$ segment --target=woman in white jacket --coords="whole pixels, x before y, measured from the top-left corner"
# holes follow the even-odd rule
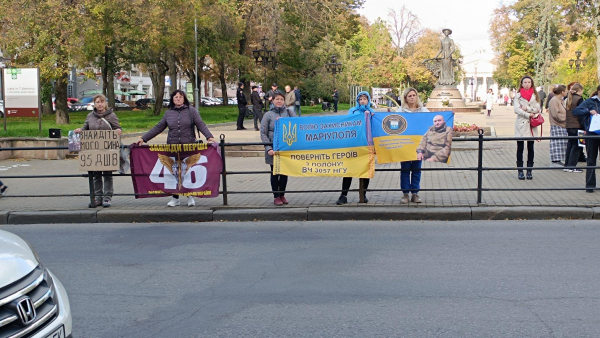
[[[531,128],[530,119],[538,116],[541,112],[540,99],[535,87],[533,79],[528,76],[524,76],[520,82],[520,88],[514,99],[514,111],[517,116],[515,123],[515,137],[537,137],[539,127]],[[522,168],[523,164],[524,141],[517,141],[517,157],[518,177],[521,181],[525,179]],[[530,168],[534,165],[534,140],[527,141],[527,167]],[[532,172],[529,168],[527,171],[527,179],[532,179]]]
[[[493,106],[494,100],[495,100],[495,96],[492,89],[490,88],[487,93],[486,100],[486,104],[487,116],[490,116]]]

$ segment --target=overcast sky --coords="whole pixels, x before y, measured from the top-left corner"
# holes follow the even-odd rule
[[[359,11],[372,22],[379,17],[386,20],[389,7],[398,10],[404,5],[418,17],[423,28],[429,28],[439,31],[443,28],[450,28],[453,32],[451,36],[460,47],[466,63],[473,59],[481,49],[485,50],[481,58],[487,61],[493,57],[489,39],[489,24],[494,8],[501,6],[502,0],[417,0],[413,1],[397,0],[366,0],[363,9]],[[507,2],[511,0],[503,0]]]

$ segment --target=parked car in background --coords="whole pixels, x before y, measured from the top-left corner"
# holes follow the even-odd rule
[[[0,100],[0,117],[4,117],[4,101],[2,100]]]
[[[67,106],[69,111],[73,111],[73,105],[77,104],[80,101],[76,98],[67,98]],[[56,98],[52,98],[52,101],[53,111],[56,111]]]
[[[115,107],[120,108],[130,108],[130,105],[121,101],[117,99],[115,99]]]
[[[72,338],[72,318],[69,300],[65,289],[56,276],[42,264],[39,257],[32,247],[23,239],[16,235],[0,229],[0,337],[56,338]]]
[[[231,105],[237,105],[237,98],[229,98],[228,100],[228,104]]]
[[[84,110],[92,111],[94,108],[93,97],[84,97],[77,103],[72,105],[71,109],[74,111],[86,111]]]
[[[170,100],[168,99],[163,99],[163,107],[168,107],[170,102]]]
[[[204,106],[210,106],[217,105],[215,104],[217,103],[210,99],[212,98],[205,97],[201,97],[201,105]]]
[[[156,104],[156,100],[153,98],[142,98],[144,99],[140,99],[135,102],[136,107],[140,108],[144,108],[148,107],[149,104]]]

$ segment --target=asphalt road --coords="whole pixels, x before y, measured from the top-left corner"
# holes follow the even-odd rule
[[[600,263],[600,224],[596,221],[491,221],[487,222],[274,222],[250,223],[158,224],[11,225],[0,228],[19,234],[32,243],[45,263],[61,280],[69,293],[73,312],[75,337],[600,337]]]

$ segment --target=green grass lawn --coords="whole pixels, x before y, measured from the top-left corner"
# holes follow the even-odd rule
[[[0,127],[0,137],[48,137],[48,129],[62,129],[63,136],[67,136],[67,131],[82,127],[89,112],[70,112],[70,124],[66,125],[57,125],[55,121],[55,115],[42,115],[42,132],[38,132],[38,118],[7,118],[7,131]],[[160,116],[154,116],[150,115],[150,110],[138,111],[116,111],[118,116],[124,133],[142,132],[147,131],[160,121],[166,109],[163,109]],[[229,122],[233,122],[237,120],[238,110],[236,106],[213,106],[211,107],[201,107],[200,112],[202,118],[205,123],[210,124]],[[302,107],[302,114],[310,114],[322,112],[320,105],[315,107],[305,106]],[[340,103],[338,109],[345,110],[349,109],[349,104],[344,104]]]

